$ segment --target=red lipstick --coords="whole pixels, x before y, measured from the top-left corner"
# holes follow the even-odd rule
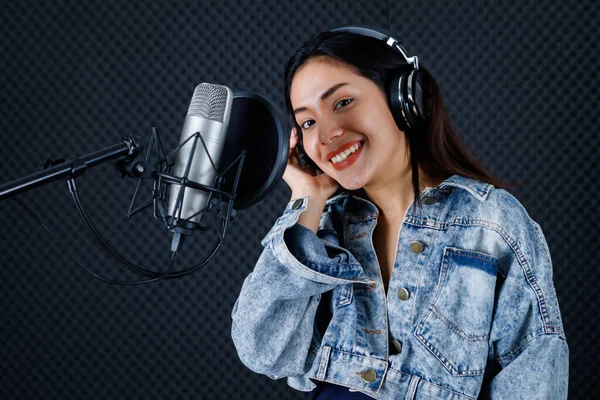
[[[329,153],[333,157],[338,154],[350,148],[357,143],[361,143],[360,147],[354,153],[350,154],[347,158],[340,162],[336,163],[332,163],[334,170],[340,171],[352,165],[357,159],[362,151],[364,144],[360,141],[356,141],[351,143],[340,146],[336,151]]]
[[[360,140],[356,140],[358,141],[354,141],[346,143],[342,145],[326,155],[326,159],[329,161],[334,157],[339,154],[355,145],[357,143],[363,142]]]

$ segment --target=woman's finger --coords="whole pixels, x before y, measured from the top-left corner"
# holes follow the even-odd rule
[[[300,165],[300,162],[296,148],[298,141],[297,133],[296,128],[292,128],[291,132],[290,141],[290,147],[288,155],[288,163],[291,163],[290,162],[295,165]]]
[[[290,149],[291,149],[295,148],[298,142],[298,139],[297,130],[294,126],[291,131],[290,142]]]

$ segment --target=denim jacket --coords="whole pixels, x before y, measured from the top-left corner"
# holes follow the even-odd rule
[[[241,361],[250,369],[275,379],[286,377],[289,385],[298,390],[309,391],[316,386],[311,380],[325,381],[348,387],[377,399],[567,399],[569,353],[552,278],[551,257],[542,231],[514,196],[487,183],[454,174],[435,188],[426,188],[421,194],[422,208],[407,209],[398,237],[396,257],[386,296],[372,238],[378,215],[376,206],[363,198],[345,192],[327,201],[317,234],[296,223],[299,216],[306,208],[308,198],[292,200],[262,242],[264,249],[253,271],[245,280],[232,312],[232,338]]]

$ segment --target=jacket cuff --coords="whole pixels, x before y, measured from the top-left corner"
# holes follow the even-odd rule
[[[292,272],[307,279],[327,284],[368,283],[372,281],[364,272],[360,264],[349,251],[343,248],[322,240],[311,230],[297,223],[299,216],[307,207],[308,197],[290,201],[287,205],[283,214],[275,223],[269,232],[261,242],[264,247],[270,249],[278,260]]]

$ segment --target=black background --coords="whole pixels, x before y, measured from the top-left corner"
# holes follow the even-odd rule
[[[297,1],[2,1],[0,23],[0,183],[37,171],[46,159],[73,158],[119,142],[122,135],[149,135],[151,126],[158,125],[169,148],[175,146],[195,85],[205,81],[263,94],[283,108],[282,81],[283,64],[296,48],[312,34],[339,25],[360,23],[391,28],[432,72],[441,85],[449,109],[467,144],[491,171],[501,179],[520,182],[523,186],[513,191],[544,230],[554,262],[554,277],[570,351],[570,399],[588,399],[600,368],[597,355],[598,256],[596,196],[598,189],[598,7],[596,1]],[[0,202],[0,301],[0,397],[8,399],[69,398],[105,398],[300,399],[303,395],[287,387],[284,380],[276,381],[252,373],[240,363],[230,338],[230,312],[245,276],[250,272],[261,250],[260,242],[290,198],[283,181],[267,200],[238,214],[219,253],[209,265],[187,278],[131,287],[113,286],[96,280],[73,261],[41,226],[9,200]],[[118,250],[139,263],[158,269],[165,268],[170,240],[162,225],[147,213],[127,222],[124,218],[135,181],[116,179],[111,165],[90,171],[77,182],[83,199],[99,229]],[[57,182],[18,196],[22,202],[37,209],[47,223],[85,264],[112,278],[129,279],[90,239],[72,206],[65,182]],[[205,237],[185,242],[181,262],[190,262],[204,255]]]

